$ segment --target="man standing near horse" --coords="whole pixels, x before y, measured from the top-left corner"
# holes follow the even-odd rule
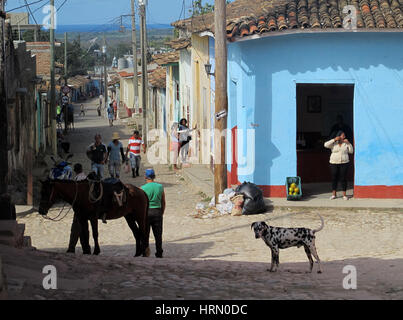
[[[87,156],[91,161],[91,169],[97,174],[100,179],[103,179],[104,175],[104,166],[106,162],[107,158],[107,150],[106,146],[102,143],[102,139],[100,134],[98,133],[94,136],[95,142],[88,147],[86,152]]]
[[[126,159],[129,153],[129,157],[132,171],[132,177],[134,178],[139,175],[139,171],[141,158],[140,153],[140,147],[142,144],[143,148],[143,152],[145,153],[146,152],[146,148],[144,143],[141,137],[140,136],[139,131],[135,130],[132,137],[130,137],[126,153]]]
[[[146,240],[145,238],[146,243],[145,247],[147,248],[149,245],[149,239],[150,227],[152,228],[155,240],[156,247],[156,251],[155,255],[158,259],[163,257],[162,241],[163,223],[163,216],[166,206],[164,189],[162,185],[158,183],[154,182],[155,177],[155,173],[153,169],[147,169],[145,175],[146,184],[141,187],[146,194],[149,200],[148,218]]]

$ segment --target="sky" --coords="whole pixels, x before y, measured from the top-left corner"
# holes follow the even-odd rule
[[[58,10],[57,17],[57,24],[65,25],[76,24],[104,24],[115,23],[120,15],[130,14],[131,9],[130,0],[66,0],[65,4]],[[191,8],[192,0],[148,0],[147,13],[147,23],[152,24],[169,24],[175,21],[189,16],[189,9]],[[49,0],[26,0],[30,7],[38,24],[42,24],[42,21],[47,14],[42,12],[43,8],[39,7],[49,3]],[[6,11],[25,5],[25,0],[7,0],[6,5]],[[55,0],[55,5],[58,9],[65,0]],[[26,7],[11,12],[27,12]],[[130,17],[126,17],[123,23],[131,23]],[[203,3],[214,3],[214,0],[203,0]],[[30,23],[35,23],[31,16]],[[136,22],[138,24],[138,17]],[[33,4],[38,1],[40,2]]]

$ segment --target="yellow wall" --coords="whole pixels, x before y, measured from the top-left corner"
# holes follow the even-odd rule
[[[192,59],[193,81],[193,106],[192,115],[193,121],[196,121],[198,129],[210,129],[210,80],[208,75],[206,74],[204,65],[209,62],[209,41],[207,36],[201,37],[195,34],[192,34]],[[197,148],[199,152],[199,161],[205,163],[209,163],[210,151],[210,138],[202,134],[200,136],[200,142]],[[202,154],[209,158],[202,159]]]
[[[133,108],[135,107],[134,100],[134,93],[133,78],[120,78],[120,100],[124,103],[125,103],[128,108]],[[141,76],[139,76],[138,79],[139,101],[139,105],[140,109],[142,106],[142,102],[141,85]],[[127,95],[125,96],[126,92],[127,90]]]
[[[134,105],[134,91],[133,82],[132,78],[121,78],[120,85],[120,101],[121,99],[123,105],[125,105],[129,108],[132,108]]]

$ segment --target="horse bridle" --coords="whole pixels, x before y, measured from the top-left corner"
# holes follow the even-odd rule
[[[78,191],[78,186],[77,181],[73,180],[75,183],[76,188],[75,195],[75,196],[71,205],[71,206],[66,213],[62,218],[58,219],[61,215],[64,209],[65,205],[65,203],[64,203],[62,208],[59,213],[55,218],[51,218],[46,215],[43,215],[43,218],[49,220],[56,222],[58,222],[64,219],[73,207],[77,199]],[[54,193],[54,185],[52,188],[52,191],[48,201],[48,205],[50,203],[50,199],[51,200]]]

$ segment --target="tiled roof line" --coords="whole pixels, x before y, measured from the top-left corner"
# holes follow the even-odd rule
[[[322,29],[313,29],[307,28],[305,29],[289,29],[280,31],[278,30],[264,33],[260,34],[254,34],[249,36],[243,37],[238,36],[233,38],[228,39],[228,42],[239,42],[257,39],[275,36],[282,36],[298,34],[311,34],[328,33],[326,34],[333,33],[369,33],[367,32],[376,33],[390,32],[393,33],[403,33],[403,29],[395,28],[383,28],[385,29],[366,28],[351,30],[342,28]]]
[[[343,8],[347,5],[354,5],[357,10],[357,29],[381,29],[385,32],[395,28],[403,29],[403,0],[305,0],[274,0],[270,1],[256,0],[252,3],[245,0],[236,0],[227,6],[227,37],[231,40],[237,37],[242,37],[269,32],[291,29],[321,29],[329,31],[343,27],[343,20],[347,13],[343,13]],[[171,24],[179,28],[184,28],[193,32],[210,31],[214,32],[214,25],[211,14],[206,14],[201,24],[198,17],[177,21]],[[207,25],[203,21],[208,21]],[[242,16],[244,12],[248,13]]]

